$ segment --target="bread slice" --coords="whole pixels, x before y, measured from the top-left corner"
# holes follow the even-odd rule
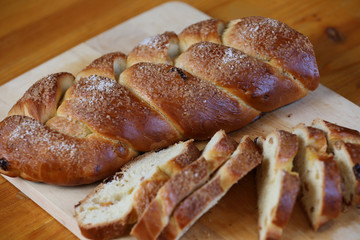
[[[343,196],[344,202],[348,205],[360,205],[360,144],[354,144],[350,143],[340,142],[334,149],[335,157],[341,172],[344,189],[343,187]]]
[[[322,130],[306,126],[304,124],[300,124],[294,128],[293,133],[297,135],[299,139],[299,150],[294,162],[295,171],[299,173],[301,181],[302,193],[301,201],[314,230],[316,230],[321,226],[331,220],[339,216],[341,209],[342,198],[340,184],[341,182],[339,169],[333,155],[327,153],[327,142],[325,134]]]
[[[185,142],[181,142],[158,152],[150,152],[140,156],[127,164],[117,173],[113,177],[109,178],[97,187],[84,199],[75,206],[75,215],[82,234],[88,238],[95,239],[109,239],[127,233],[146,207],[156,195],[157,191],[169,178],[173,176],[183,168],[195,160],[200,156],[200,152],[191,139]]]
[[[348,205],[356,205],[360,204],[360,134],[357,130],[351,129],[334,124],[321,119],[315,119],[312,125],[317,128],[321,129],[326,132],[327,139],[329,144],[328,149],[329,152],[333,152],[335,156],[335,159],[339,167],[343,185],[343,196],[344,202]]]
[[[291,171],[293,165],[292,162],[298,150],[298,143],[297,136],[285,131],[280,130],[270,133],[265,139],[261,137],[257,138],[256,142],[261,149],[264,158],[263,162],[259,167],[257,171],[257,183],[258,199],[260,240],[267,239],[280,239],[284,228],[287,224],[294,206],[299,188],[300,183],[298,174]]]
[[[333,123],[318,118],[313,121],[312,126],[319,129],[323,130],[326,134],[327,139],[328,143],[328,151],[330,152],[334,152],[334,148],[337,143],[338,142],[343,142],[355,144],[360,144],[360,132],[356,130],[337,125]]]
[[[165,184],[159,191],[154,199],[146,209],[135,226],[134,226],[130,234],[142,240],[149,239],[156,239],[163,228],[167,225],[170,216],[173,210],[178,203],[195,189],[202,185],[207,181],[209,177],[222,163],[228,159],[235,150],[238,144],[235,140],[225,134],[226,133],[222,130],[215,134],[206,146],[200,158],[188,165],[168,181]]]
[[[168,240],[173,239],[178,239],[205,213],[218,202],[235,183],[260,163],[262,159],[262,157],[255,143],[247,136],[242,138],[242,139],[236,150],[224,164],[205,185],[195,191],[181,202],[172,215],[168,224],[161,233],[157,239],[164,239]]]

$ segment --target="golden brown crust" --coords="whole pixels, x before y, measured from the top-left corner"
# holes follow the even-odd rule
[[[164,229],[159,236],[158,239],[176,239],[182,235],[188,228],[210,208],[216,204],[225,193],[229,190],[231,186],[259,164],[263,158],[256,146],[246,135],[241,141],[236,150],[213,177],[204,185],[193,193],[180,203],[173,213],[169,223]],[[235,168],[240,167],[240,170]]]
[[[74,137],[81,138],[85,137],[90,134],[92,133],[86,126],[78,121],[72,119],[68,117],[60,116],[56,116],[46,121],[46,126],[47,126],[63,134]]]
[[[290,164],[292,167],[292,161],[297,153],[298,149],[298,139],[296,135],[283,130],[279,130],[275,133],[278,134],[279,142],[280,144],[278,145],[277,152],[277,157],[278,161],[275,164],[281,166]],[[289,172],[291,169],[290,167]]]
[[[341,146],[348,155],[353,173],[355,177],[355,184],[354,188],[355,188],[352,195],[349,199],[345,199],[348,201],[347,204],[352,204],[356,205],[360,204],[360,144],[344,143],[342,143]]]
[[[324,180],[323,194],[322,192],[324,202],[323,203],[323,208],[321,214],[327,218],[326,220],[336,218],[338,217],[341,211],[342,197],[340,186],[341,179],[339,170],[335,160],[334,159],[333,155],[323,154],[325,155],[320,155],[319,160],[324,162]],[[318,227],[327,222],[328,221],[323,221]]]
[[[129,149],[124,144],[111,142],[96,135],[92,134],[85,138],[76,138],[65,135],[51,129],[31,118],[24,116],[14,115],[7,118],[0,123],[0,158],[7,162],[6,169],[2,168],[1,172],[10,176],[21,176],[32,180],[62,185],[74,185],[91,183],[102,179],[109,175],[118,169],[126,162],[130,160],[136,153]]]
[[[360,157],[360,132],[354,129],[347,128],[324,120],[318,118],[313,121],[313,126],[317,128],[322,129],[326,134],[327,139],[329,143],[328,148],[328,152],[335,152],[335,158],[339,166],[342,178],[345,185],[345,189],[343,192],[344,202],[349,205],[356,204],[360,203]],[[355,174],[352,176],[350,175]]]
[[[188,50],[179,56],[176,61],[176,66],[181,68],[200,78],[211,82],[238,97],[248,105],[257,110],[263,112],[271,111],[279,107],[295,101],[305,96],[307,92],[296,84],[291,78],[283,74],[277,69],[268,64],[246,54],[236,49],[222,45],[208,42],[201,42],[191,46]],[[280,93],[282,97],[279,98]]]
[[[294,134],[295,133],[299,135],[300,147],[300,152],[295,163],[296,168],[299,172],[302,183],[303,204],[313,228],[316,230],[322,225],[326,223],[330,220],[337,217],[340,213],[341,209],[341,202],[342,196],[340,186],[340,173],[336,162],[333,155],[327,153],[327,142],[325,132],[319,129],[301,124],[295,128]]]
[[[126,224],[127,220],[125,218],[124,222],[117,222],[110,224],[98,225],[100,226],[87,228],[87,226],[79,226],[80,229],[83,236],[87,238],[96,240],[97,239],[102,240],[111,239],[115,237],[113,236],[121,236],[125,235],[129,233],[131,228],[131,225]]]
[[[138,63],[124,71],[120,78],[120,82],[137,93],[164,115],[171,121],[182,134],[188,138],[203,139],[211,137],[217,130],[222,129],[228,132],[239,128],[251,122],[260,112],[241,105],[230,95],[222,91],[215,86],[205,81],[195,77],[189,73],[173,66],[164,64]]]
[[[155,239],[167,223],[167,218],[178,202],[184,198],[193,188],[201,183],[208,177],[206,159],[202,157],[191,164],[168,181],[160,190],[156,198],[151,203],[140,218],[136,225],[132,228],[131,234],[141,240],[149,239]]]
[[[308,38],[283,23],[273,19],[261,17],[247,17],[245,18],[231,21],[228,27],[223,34],[223,44],[236,48],[250,55],[258,58],[284,70],[293,76],[303,84],[306,89],[315,90],[319,83],[319,74],[313,49],[311,44]]]
[[[266,136],[266,139],[258,138],[257,143],[262,149],[264,159],[263,163],[259,166],[257,173],[258,206],[259,208],[259,221],[260,239],[280,239],[284,228],[289,220],[296,198],[297,193],[299,189],[299,177],[297,173],[292,172],[293,160],[298,150],[298,140],[297,136],[286,131],[282,130],[277,130],[272,132]]]
[[[167,64],[173,64],[172,57],[176,56],[178,52],[178,39],[177,35],[173,32],[168,32],[168,31],[164,33],[156,35],[152,37],[145,39],[141,42],[129,53],[128,58],[128,66],[131,66],[137,63],[142,62],[162,63]],[[169,56],[172,55],[171,51],[174,51],[174,56]],[[169,49],[174,47],[176,49]]]
[[[120,74],[126,67],[127,60],[127,56],[121,52],[113,52],[104,55],[96,59],[92,62],[89,65],[76,75],[76,81],[78,81],[82,78],[84,78],[93,75],[103,76],[117,81]]]
[[[178,156],[172,161],[167,164],[163,167],[160,167],[161,171],[155,176],[148,180],[141,183],[140,191],[137,192],[134,198],[135,199],[134,206],[137,217],[137,220],[144,212],[144,211],[156,196],[160,188],[166,183],[175,176],[177,176],[182,169],[187,168],[187,166],[193,162],[200,156],[200,152],[193,142],[193,141],[189,140],[190,143],[188,145],[187,151],[186,151]]]
[[[204,158],[210,160],[209,162],[208,160],[208,171],[211,172],[215,169],[216,169],[227,159],[228,159],[235,150],[237,148],[238,144],[233,138],[227,135],[226,134],[224,130],[219,130],[214,137],[219,136],[220,138],[216,144],[210,148],[209,149],[207,145],[203,151],[203,154]]]
[[[74,76],[69,73],[62,72],[49,75],[41,79],[34,84],[27,90],[23,96],[11,109],[8,114],[8,116],[15,115],[22,115],[31,117],[37,120],[42,123],[45,123],[47,120],[56,115],[56,111],[60,100],[63,95],[68,88],[73,84],[74,80]]]
[[[146,103],[138,98],[127,89],[111,79],[104,77],[91,76],[82,79],[75,85],[67,91],[64,101],[58,110],[58,114],[68,116],[85,124],[93,131],[109,138],[121,141],[127,144],[138,151],[147,151],[167,146],[172,144],[181,139],[178,133],[168,121]]]
[[[327,121],[318,118],[313,121],[313,126],[314,126],[323,130],[327,135],[327,136],[329,143],[330,151],[332,151],[332,145],[336,145],[336,142],[339,141],[347,142],[356,144],[360,144],[360,132],[354,129],[347,128]]]
[[[327,143],[326,136],[325,132],[320,129],[309,126],[307,126],[303,123],[300,123],[294,128],[300,131],[307,135],[306,136],[307,145],[311,146],[315,151],[326,153],[327,149]]]
[[[81,138],[88,136],[91,132],[104,138],[122,142],[135,150],[146,151],[164,147],[186,138],[207,139],[218,130],[223,129],[228,132],[239,129],[257,118],[261,111],[268,111],[296,100],[305,95],[308,89],[314,90],[318,84],[318,73],[312,47],[307,38],[279,21],[258,17],[249,17],[230,24],[223,36],[224,44],[241,49],[250,57],[239,52],[237,57],[243,59],[252,59],[245,63],[253,64],[253,68],[246,71],[237,71],[238,74],[246,72],[250,75],[241,79],[245,81],[253,76],[260,73],[250,85],[237,81],[219,82],[226,84],[217,86],[205,79],[200,79],[179,68],[163,64],[137,64],[125,71],[120,82],[127,86],[120,86],[117,81],[119,75],[125,67],[141,61],[172,64],[179,53],[178,48],[179,39],[175,33],[167,32],[145,40],[141,43],[127,56],[119,52],[109,53],[95,60],[76,76],[77,83],[67,91],[64,103],[56,110],[64,92],[73,82],[73,75],[65,73],[51,75],[59,82],[48,85],[35,84],[13,108],[8,115],[18,114],[30,116],[44,123],[62,133]],[[180,42],[210,41],[220,45],[224,23],[220,20],[211,19],[190,26],[181,33]],[[255,47],[253,51],[242,47],[238,40],[244,41],[243,45]],[[32,179],[31,174],[18,169],[25,178]],[[206,58],[195,62],[204,62],[203,70],[209,65]],[[236,73],[229,70],[225,74],[235,78]],[[221,68],[232,67],[229,63],[221,66]],[[237,52],[233,49],[222,46],[221,48]],[[242,30],[248,32],[250,36],[244,36]],[[214,69],[213,76],[221,76]],[[266,38],[257,41],[264,33]],[[238,91],[234,89],[239,86],[244,89]],[[233,95],[237,92],[243,100]],[[66,118],[63,125],[58,121]],[[252,31],[259,26],[260,31]],[[54,115],[56,119],[48,121]],[[273,44],[271,49],[269,42]],[[42,80],[43,84],[48,80]]]
[[[159,235],[161,231],[167,224],[171,213],[175,207],[181,200],[207,181],[210,175],[225,161],[229,158],[238,145],[235,140],[225,134],[224,131],[219,131],[214,136],[210,142],[205,148],[201,157],[183,169],[168,181],[159,191],[155,199],[153,200],[132,230],[130,234],[140,239],[155,239]]]
[[[263,158],[258,147],[256,145],[248,136],[244,136],[241,141],[239,145],[231,158],[226,164],[223,170],[227,174],[222,174],[221,181],[223,189],[227,189],[231,187],[234,182],[236,182],[259,164],[260,164]]]
[[[281,194],[280,192],[279,202],[276,209],[276,213],[274,217],[273,222],[274,224],[282,229],[286,226],[289,220],[294,206],[296,201],[297,194],[299,190],[300,183],[299,176],[296,174],[288,172],[289,171],[282,170],[283,177],[282,179]]]
[[[223,21],[216,19],[208,19],[191,25],[186,28],[178,35],[180,48],[181,52],[183,52],[192,45],[199,42],[206,42],[204,41],[211,42],[221,44],[221,36],[225,26]]]
[[[141,180],[142,182],[136,188],[134,196],[132,197],[133,201],[128,212],[111,221],[105,222],[101,224],[85,224],[81,222],[79,213],[83,210],[75,211],[79,226],[83,234],[90,239],[110,239],[127,234],[129,233],[130,229],[137,220],[147,206],[156,195],[160,187],[170,178],[178,173],[182,169],[190,164],[198,158],[201,153],[192,140],[191,140],[178,144],[182,144],[182,151],[177,154],[161,165],[156,165],[156,169],[155,173],[145,180]],[[75,209],[83,207],[83,204],[88,202],[109,184],[113,184],[113,180],[119,182],[124,177],[124,173],[128,171],[134,171],[134,165],[141,161],[146,161],[146,158],[156,153],[152,151],[143,154],[137,157],[123,166],[122,167],[119,172],[106,179],[81,201],[75,206]],[[119,200],[113,199],[115,201]]]

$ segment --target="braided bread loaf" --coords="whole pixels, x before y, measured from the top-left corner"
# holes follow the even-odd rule
[[[0,123],[0,172],[9,176],[19,176],[31,180],[63,185],[74,185],[90,183],[111,175],[140,152],[159,149],[184,139],[208,139],[220,128],[228,132],[238,129],[256,119],[260,113],[270,111],[295,101],[305,96],[309,90],[315,90],[319,83],[319,75],[312,45],[306,37],[279,21],[261,17],[246,17],[226,24],[219,20],[212,19],[189,26],[177,36],[174,32],[168,32],[146,39],[135,47],[127,56],[122,53],[110,53],[94,61],[75,77],[68,73],[53,74],[40,80],[31,87],[9,112],[9,116]]]

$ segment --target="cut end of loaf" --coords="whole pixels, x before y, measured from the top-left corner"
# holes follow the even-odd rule
[[[87,232],[93,232],[97,234],[103,234],[103,238],[113,237],[129,228],[129,225],[134,224],[140,214],[137,209],[138,203],[141,204],[144,199],[140,196],[144,191],[147,195],[151,194],[151,189],[147,189],[153,182],[163,184],[162,178],[166,179],[170,178],[160,169],[168,167],[169,168],[176,167],[180,169],[185,166],[179,166],[176,159],[183,157],[188,157],[190,162],[200,155],[192,150],[193,142],[191,139],[190,141],[178,143],[158,152],[150,152],[136,158],[124,166],[121,171],[105,181],[75,207],[76,218],[81,229]],[[114,234],[109,230],[113,228]],[[154,189],[155,193],[159,189]],[[142,184],[147,181],[147,184]]]

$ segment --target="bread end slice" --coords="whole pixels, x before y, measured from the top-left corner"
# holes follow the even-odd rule
[[[156,194],[159,188],[170,178],[169,173],[174,174],[199,157],[200,153],[194,144],[192,140],[185,142],[181,142],[158,152],[150,152],[136,158],[127,164],[116,174],[112,177],[107,179],[93,190],[85,199],[75,206],[75,215],[81,231],[84,236],[93,239],[108,239],[128,233],[129,229],[135,222],[146,206]],[[165,171],[162,169],[171,169],[171,171]]]

